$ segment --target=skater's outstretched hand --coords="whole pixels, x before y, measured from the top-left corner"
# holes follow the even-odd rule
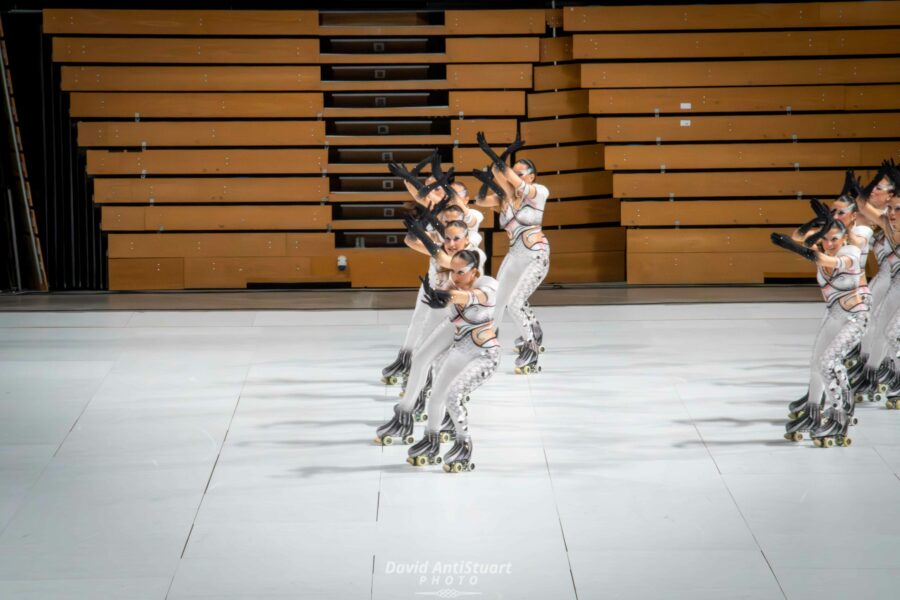
[[[476,196],[476,200],[482,200],[487,196],[489,191],[493,193],[500,200],[506,199],[506,194],[502,187],[497,183],[490,168],[489,164],[484,170],[478,169],[473,169],[472,174],[475,178],[483,183]]]
[[[478,132],[476,135],[476,139],[479,146],[482,150],[490,159],[493,165],[502,173],[508,168],[505,159],[498,156],[490,146],[483,132]]]
[[[436,290],[431,287],[428,277],[420,277],[419,278],[422,284],[424,298],[423,296],[422,302],[433,308],[437,309],[446,307],[450,300],[451,296],[449,292],[442,290]]]
[[[440,247],[430,236],[419,221],[415,220],[411,215],[405,215],[403,220],[409,235],[418,240],[422,243],[428,253],[434,258],[440,251]]]
[[[796,242],[788,236],[781,233],[773,232],[770,237],[771,241],[776,245],[780,247],[795,253],[808,260],[816,262],[818,255],[816,251],[810,248]]]

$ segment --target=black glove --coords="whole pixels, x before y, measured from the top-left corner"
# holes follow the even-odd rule
[[[431,163],[435,150],[432,154],[427,156],[418,163],[416,165],[410,172],[413,176],[418,177],[425,166]]]
[[[409,214],[404,217],[404,223],[406,226],[408,233],[420,241],[425,247],[428,253],[433,257],[437,255],[440,250],[440,248],[428,234],[427,232],[418,221],[414,220]]]
[[[505,172],[508,167],[504,159],[497,155],[489,145],[483,132],[477,132],[476,137],[479,146],[486,155],[490,158],[493,165],[497,167],[500,172]]]
[[[509,146],[501,153],[500,157],[505,163],[505,159],[526,145],[522,139],[521,141],[520,133],[517,132],[516,138],[513,143]]]
[[[443,174],[433,182],[424,186],[418,190],[418,197],[421,199],[426,197],[430,192],[439,187],[443,188],[447,196],[452,196],[456,194],[449,185],[449,181],[453,180],[454,174],[454,169],[452,166],[447,173]]]
[[[445,308],[449,302],[451,297],[449,292],[442,290],[436,290],[431,287],[427,277],[420,277],[419,278],[422,284],[424,297],[423,296],[422,302],[435,309]]]
[[[490,189],[500,200],[506,199],[506,194],[504,190],[496,181],[490,169],[491,165],[488,165],[485,170],[473,169],[472,174],[475,178],[483,183],[476,197],[480,200],[485,198]]]
[[[787,235],[773,232],[770,237],[772,242],[778,246],[795,253],[808,260],[815,262],[816,260],[816,252],[810,248],[796,242]]]
[[[400,178],[408,182],[420,193],[425,186],[420,180],[402,165],[394,162],[388,162],[388,170],[395,176]]]
[[[811,247],[825,236],[829,230],[833,227],[835,222],[830,209],[824,204],[815,198],[810,201],[811,208],[817,213],[816,224],[819,228],[817,232],[805,239],[803,243],[806,247]]]
[[[426,209],[423,219],[429,225],[443,237],[444,233],[444,226],[441,222],[438,217],[450,203],[449,195],[437,203],[430,209]]]

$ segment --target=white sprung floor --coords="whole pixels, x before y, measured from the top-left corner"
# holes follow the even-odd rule
[[[0,599],[296,599],[503,598],[876,599],[896,597],[900,582],[900,412],[873,405],[860,406],[851,448],[821,449],[782,440],[787,402],[804,393],[810,349],[823,309],[821,303],[539,307],[545,334],[544,374],[515,377],[507,341],[499,374],[475,393],[469,407],[477,470],[456,475],[405,464],[406,447],[374,447],[374,429],[390,415],[398,390],[379,384],[380,368],[394,359],[410,311],[0,313]]]

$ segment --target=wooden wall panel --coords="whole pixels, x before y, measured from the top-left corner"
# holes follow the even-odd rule
[[[540,48],[539,39],[535,37],[485,38],[468,38],[447,38],[445,42],[447,62],[488,62],[493,63],[538,62],[540,58]]]
[[[78,123],[78,142],[80,147],[114,147],[233,146],[323,146],[325,142],[325,123],[321,121],[207,121],[185,122],[181,121],[107,122],[84,121]]]
[[[116,291],[143,290],[175,290],[184,288],[184,258],[142,258],[138,259],[116,258],[111,258],[108,263],[109,269],[109,289]]]
[[[305,36],[318,34],[318,11],[289,11],[181,10],[44,9],[43,33],[54,34],[170,35],[188,36],[192,35],[283,36]]]
[[[147,66],[99,67],[63,66],[61,87],[65,91],[170,91],[187,92],[210,91],[293,91],[315,90],[320,88],[319,66],[175,66],[153,67]]]
[[[543,34],[545,30],[545,11],[541,9],[529,9],[505,10],[445,10],[445,25],[448,35],[499,35],[522,34]]]
[[[516,154],[517,158],[529,158],[535,165],[539,173],[547,173],[557,171],[594,170],[602,170],[604,166],[604,146],[600,144],[579,145],[542,148],[524,148]]]
[[[760,140],[778,139],[791,140],[900,137],[900,113],[833,113],[829,114],[807,114],[700,116],[690,115],[671,117],[622,117],[614,119],[597,119],[597,141],[620,142],[656,142],[716,140],[727,141]]]
[[[879,55],[900,53],[900,43],[894,29],[866,30],[727,32],[655,33],[635,34],[575,34],[572,45],[572,56],[576,59],[603,60],[630,59],[691,58],[815,56]]]
[[[281,149],[277,150],[259,149],[229,149],[225,150],[147,150],[136,152],[116,152],[101,150],[88,150],[87,155],[87,172],[91,175],[193,174],[301,174],[320,173],[327,164],[326,150],[316,149]]]
[[[248,178],[219,177],[213,178],[97,178],[94,183],[94,202],[100,204],[146,204],[191,203],[237,204],[248,203],[288,203],[302,201],[318,201],[328,198],[328,180],[322,177],[307,177],[273,178],[260,177]]]
[[[323,97],[320,93],[117,93],[86,92],[70,94],[70,116],[92,118],[240,118],[313,118],[323,112]]]
[[[350,274],[346,271],[338,271],[334,257],[296,256],[292,257],[238,257],[188,258],[184,259],[184,279],[185,289],[243,288],[252,283],[271,284],[350,282]]]
[[[702,197],[710,198],[727,197],[760,197],[764,196],[801,197],[826,196],[840,191],[844,176],[842,171],[755,171],[751,172],[723,172],[711,176],[706,173],[644,173],[640,174],[616,173],[613,177],[613,195],[618,198],[665,198]],[[870,171],[858,171],[857,174],[864,178],[873,176]]]
[[[612,174],[604,171],[591,171],[587,172],[567,173],[555,175],[543,175],[538,181],[550,189],[550,199],[561,198],[567,198],[593,195],[600,196],[612,193]]]
[[[623,88],[708,86],[714,83],[723,86],[854,84],[879,83],[900,80],[900,60],[893,58],[854,58],[844,59],[714,62],[668,63],[644,63],[638,68],[631,64],[607,63],[593,63],[581,65],[581,86],[588,88]]]
[[[54,62],[65,63],[76,63],[177,64],[182,63],[235,64],[317,63],[319,55],[319,40],[306,38],[263,39],[255,38],[125,38],[53,37],[52,42],[52,54]]]
[[[900,1],[878,2],[835,2],[774,4],[764,3],[725,5],[625,6],[603,6],[569,7],[564,10],[564,27],[566,31],[665,31],[717,29],[724,30],[767,29],[793,29],[833,27],[887,26],[900,24]]]
[[[810,220],[811,210],[807,199],[772,200],[741,199],[737,200],[649,201],[621,202],[621,223],[626,226],[672,226],[731,225],[797,224]]]
[[[331,208],[327,206],[295,206],[147,206],[135,207],[103,206],[102,211],[102,230],[107,231],[198,231],[221,230],[287,230],[324,229],[331,223]]]
[[[900,158],[900,141],[894,142],[849,142],[793,143],[789,142],[741,144],[685,144],[626,146],[606,146],[605,151],[605,164],[612,170],[688,169],[697,170],[720,169],[778,169],[791,168],[800,169],[825,167],[850,168],[879,164],[883,159]]]
[[[522,138],[529,147],[563,143],[595,141],[596,135],[595,119],[591,117],[577,117],[571,118],[523,122],[520,127]]]
[[[777,96],[768,87],[722,87],[590,90],[589,101],[590,112],[594,114],[641,114],[654,116],[657,111],[661,114],[776,112],[832,111],[855,110],[879,110],[900,108],[900,85],[868,85],[864,86],[791,86],[779,87]]]
[[[580,65],[576,64],[562,64],[564,65],[544,66],[534,66],[534,91],[540,91],[575,89],[581,87],[581,76]]]
[[[553,92],[528,95],[528,118],[542,118],[569,115],[578,115],[588,113],[588,90],[567,90],[569,91]]]
[[[613,198],[593,198],[584,200],[574,200],[546,203],[543,225],[547,227],[562,225],[580,225],[590,223],[618,223],[620,218],[619,201]]]

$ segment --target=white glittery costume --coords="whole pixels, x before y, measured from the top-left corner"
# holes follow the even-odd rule
[[[467,441],[469,437],[466,411],[462,400],[494,374],[499,362],[500,347],[493,329],[493,319],[497,295],[498,281],[490,277],[483,276],[476,280],[469,294],[470,298],[467,306],[450,305],[450,321],[454,328],[452,344],[436,368],[432,395],[428,402],[428,420],[427,431],[439,432],[445,406],[454,424],[457,440]],[[475,293],[477,289],[485,295],[485,301],[480,303]]]
[[[860,262],[861,252],[857,246],[846,244],[836,252],[836,257],[849,259],[849,266],[837,266],[828,274],[822,266],[817,268],[817,278],[827,305],[827,311],[815,342],[811,363],[809,402],[818,404],[824,392],[829,392],[829,403],[836,403],[840,409],[844,402],[849,402],[849,390],[844,359],[861,340],[867,325],[869,309],[860,289],[865,279]]]
[[[549,268],[550,246],[541,229],[543,214],[549,192],[545,186],[538,184],[529,184],[536,192],[533,198],[523,198],[517,211],[509,200],[503,204],[499,217],[500,226],[507,231],[509,238],[509,249],[497,272],[498,289],[495,315],[498,327],[502,320],[504,310],[508,311],[526,344],[534,339],[533,326],[537,321],[527,301],[547,275]]]
[[[867,356],[866,365],[870,370],[876,370],[887,357],[889,349],[897,342],[890,337],[892,325],[900,305],[900,245],[895,245],[886,232],[891,232],[889,220],[885,215],[882,234],[876,237],[873,243],[873,248],[879,265],[879,269],[870,286],[873,310],[870,320],[870,330],[863,339],[861,352]]]
[[[434,367],[453,342],[453,328],[450,316],[452,312],[451,308],[433,309],[417,298],[416,312],[422,311],[420,319],[424,334],[413,350],[411,367],[403,398],[399,403],[402,410],[411,412],[419,395],[425,387],[429,371]],[[433,289],[447,289],[450,285],[449,271],[436,267],[437,277],[429,280]],[[486,258],[485,253],[470,243],[466,249],[476,251],[479,256],[478,270],[483,271]],[[436,266],[436,261],[432,258],[432,265]],[[420,295],[425,296],[420,286]]]

